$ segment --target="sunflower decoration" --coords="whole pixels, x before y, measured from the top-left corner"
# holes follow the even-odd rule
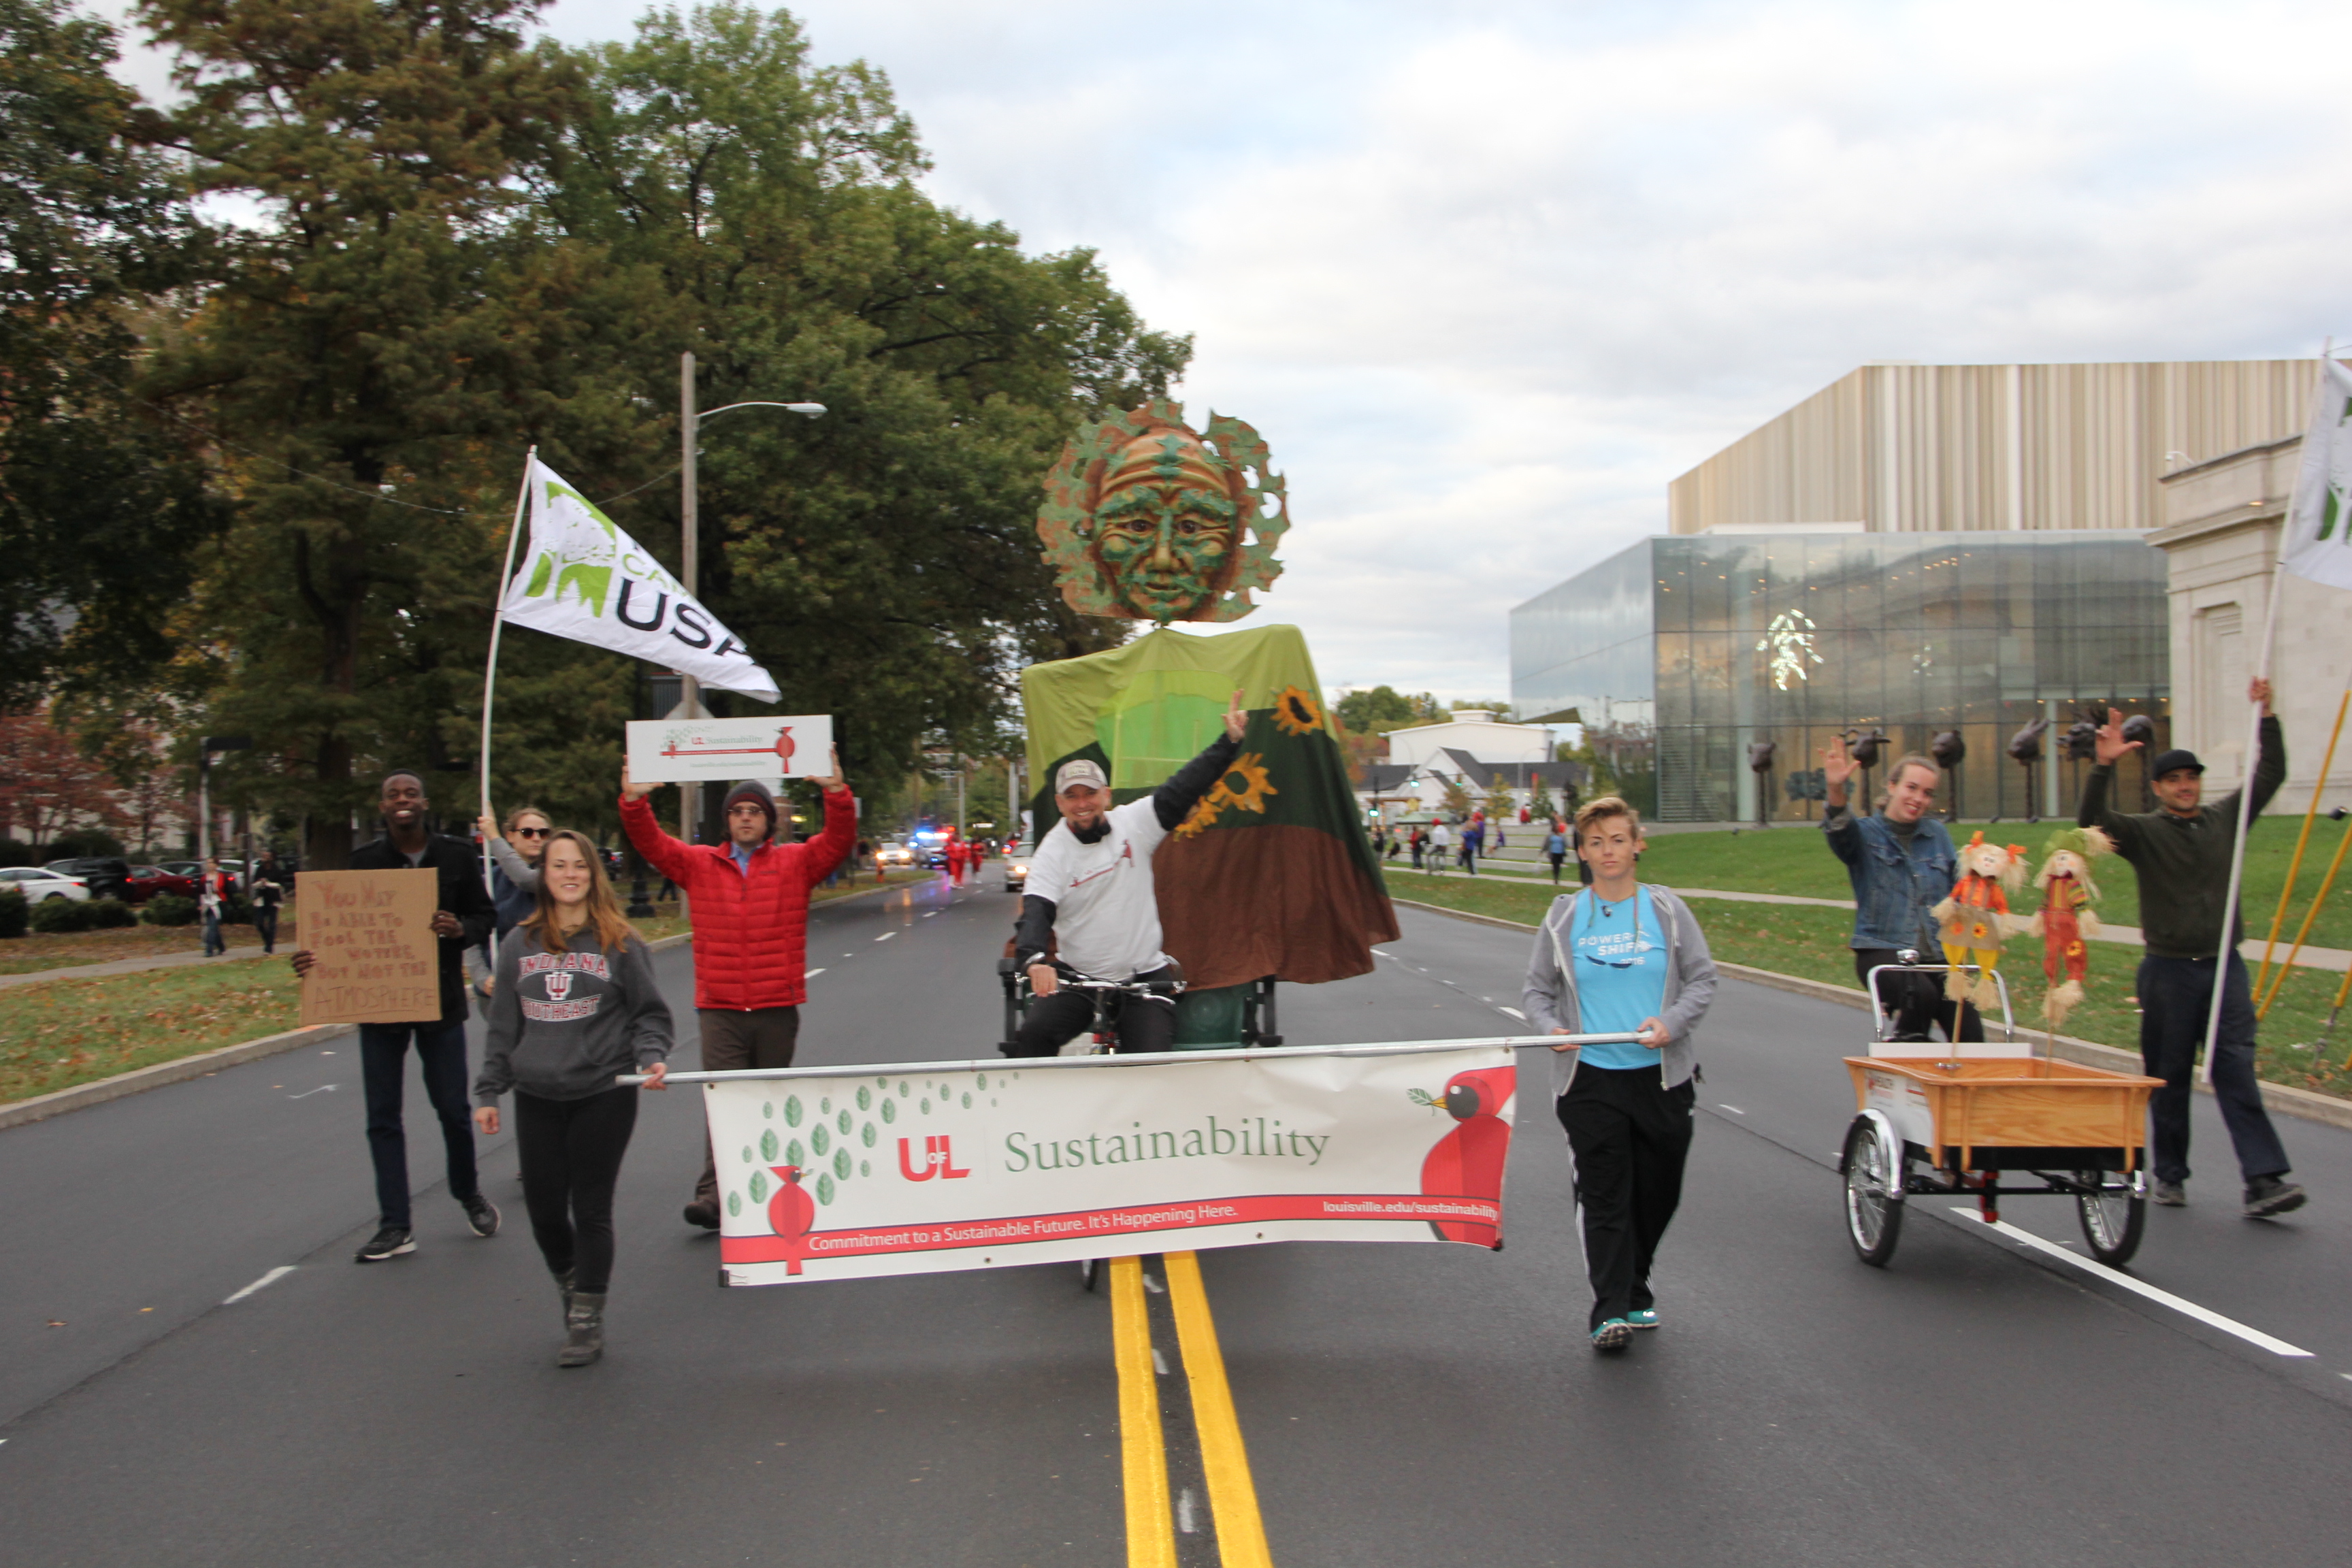
[[[1261,753],[1242,753],[1173,832],[1177,838],[1192,838],[1211,826],[1228,807],[1264,814],[1265,798],[1281,792],[1272,784]]]
[[[1173,831],[1173,837],[1179,839],[1189,839],[1197,836],[1213,824],[1221,814],[1227,798],[1220,787],[1213,790],[1200,800],[1186,817]]]
[[[1284,733],[1295,737],[1323,728],[1323,714],[1314,697],[1304,689],[1292,686],[1286,688],[1274,703],[1276,726]]]

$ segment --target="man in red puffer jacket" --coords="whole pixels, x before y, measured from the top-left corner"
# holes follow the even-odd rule
[[[842,776],[836,750],[831,776],[815,780],[823,791],[825,824],[822,834],[803,844],[775,844],[778,807],[767,788],[754,780],[735,785],[725,799],[726,845],[686,845],[662,832],[646,798],[654,786],[632,784],[624,767],[621,815],[628,837],[646,861],[686,891],[691,916],[702,1068],[706,1070],[786,1068],[793,1062],[805,987],[805,942],[810,891],[843,861],[856,839],[856,804]],[[683,1213],[688,1223],[713,1230],[719,1223],[715,1165],[706,1134],[706,1163],[693,1198]]]

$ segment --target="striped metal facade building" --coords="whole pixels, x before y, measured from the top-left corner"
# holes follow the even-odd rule
[[[1693,535],[1715,527],[1860,522],[1871,532],[2154,529],[2164,525],[2158,480],[2166,472],[2301,432],[2316,361],[2253,361],[1983,365],[1873,364],[1857,369],[1673,480],[1669,488],[1670,531]]]

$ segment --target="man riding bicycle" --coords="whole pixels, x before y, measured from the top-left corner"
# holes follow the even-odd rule
[[[1151,866],[1153,851],[1219,780],[1232,762],[1247,722],[1238,690],[1223,718],[1225,733],[1146,797],[1113,807],[1107,776],[1099,764],[1085,758],[1065,763],[1055,774],[1054,795],[1063,820],[1043,837],[1031,861],[1014,945],[1016,966],[1026,971],[1035,999],[1005,1053],[1013,1057],[1049,1057],[1093,1023],[1096,1007],[1085,991],[1064,988],[1065,977],[1168,986],[1167,992],[1123,992],[1116,999],[1121,1049],[1133,1053],[1169,1050],[1174,1038],[1177,967],[1160,949],[1162,936]]]

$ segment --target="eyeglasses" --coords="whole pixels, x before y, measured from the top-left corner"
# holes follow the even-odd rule
[[[514,837],[548,837],[552,830],[545,827],[519,827],[513,830]]]

